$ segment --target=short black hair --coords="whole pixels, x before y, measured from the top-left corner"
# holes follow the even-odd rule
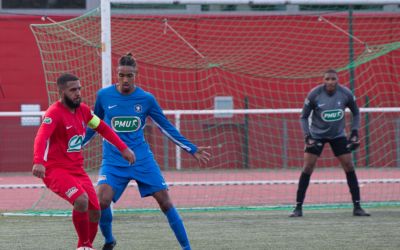
[[[133,56],[132,53],[127,53],[127,54],[121,57],[120,57],[118,66],[131,66],[136,68],[137,64],[136,65],[136,61]]]
[[[333,69],[329,69],[325,71],[324,74],[329,74],[330,73],[337,74],[337,71]]]
[[[65,74],[60,75],[57,80],[57,85],[59,89],[60,89],[64,88],[66,83],[70,81],[76,81],[80,79],[76,76],[72,74],[68,73],[63,73]]]

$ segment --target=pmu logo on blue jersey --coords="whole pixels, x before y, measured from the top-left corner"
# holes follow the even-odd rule
[[[321,117],[324,121],[329,122],[337,121],[342,119],[344,115],[344,111],[340,109],[335,109],[333,110],[327,110],[321,113]]]
[[[134,132],[139,130],[141,125],[141,121],[139,117],[135,116],[124,116],[122,117],[113,117],[111,121],[111,125],[115,132]]]

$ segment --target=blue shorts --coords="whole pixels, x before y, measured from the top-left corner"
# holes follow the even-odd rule
[[[121,167],[109,165],[102,165],[99,173],[99,177],[97,185],[104,184],[110,185],[113,189],[114,193],[113,202],[117,202],[126,188],[128,184],[131,180],[135,180],[138,186],[141,197],[146,197],[151,195],[159,191],[169,189],[166,183],[159,167],[157,163],[153,157],[150,157],[136,161],[134,165],[129,167]]]

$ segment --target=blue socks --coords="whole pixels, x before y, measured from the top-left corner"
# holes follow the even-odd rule
[[[187,235],[183,222],[175,207],[171,207],[165,214],[168,220],[170,226],[183,250],[191,250],[191,248]],[[99,224],[102,233],[105,238],[105,243],[110,243],[115,240],[112,234],[112,211],[110,207],[101,211],[101,216]]]
[[[105,238],[105,243],[110,243],[114,241],[114,238],[112,234],[112,220],[113,220],[111,207],[109,205],[109,207],[103,210],[101,210],[101,215],[99,225],[102,233]]]
[[[171,207],[165,214],[168,220],[169,224],[175,235],[183,250],[191,250],[190,244],[187,235],[183,222],[177,211],[175,207]]]

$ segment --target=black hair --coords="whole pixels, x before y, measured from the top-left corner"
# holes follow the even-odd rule
[[[330,73],[337,74],[337,71],[333,69],[329,69],[325,71],[324,74],[329,74]]]
[[[125,55],[120,57],[118,65],[121,66],[131,66],[136,68],[137,66],[136,61],[133,56],[132,53],[128,53]]]
[[[76,81],[80,79],[76,76],[72,74],[68,73],[63,73],[65,74],[60,75],[57,80],[57,85],[59,89],[63,89],[64,88],[66,83],[70,81]]]

